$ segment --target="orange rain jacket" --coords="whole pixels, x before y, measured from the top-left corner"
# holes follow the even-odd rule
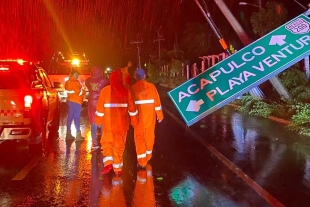
[[[86,93],[82,86],[78,80],[72,77],[70,77],[68,81],[65,82],[65,90],[67,94],[68,95],[67,100],[73,102],[80,104],[82,104],[84,96]]]
[[[121,71],[123,75],[123,83],[125,87],[129,88],[131,85],[131,77],[129,71],[128,72],[129,67],[127,66],[123,68],[122,67]]]
[[[130,115],[132,125],[135,126],[138,122],[138,115],[137,117],[138,112],[135,105],[130,91],[122,85],[116,86],[115,85],[116,89],[113,89],[114,85],[112,80],[110,79],[111,85],[107,86],[101,90],[97,104],[96,109],[96,124],[103,124],[103,128],[104,132],[110,131],[113,132],[123,132],[129,130],[129,117]],[[122,81],[121,73],[118,73],[120,77],[116,77]]]
[[[138,110],[139,122],[135,127],[135,129],[138,128],[150,128],[155,127],[156,121],[156,116],[158,121],[159,120],[163,120],[164,116],[162,111],[161,102],[156,88],[154,84],[150,83],[145,80],[138,80],[132,87],[132,89],[136,105]]]

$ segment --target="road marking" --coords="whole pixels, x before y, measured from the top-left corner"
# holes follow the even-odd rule
[[[39,156],[37,156],[33,158],[32,159],[17,175],[11,180],[23,180],[27,175],[35,166],[41,159],[43,157]]]
[[[164,111],[170,115],[175,121],[181,125],[186,127],[187,132],[188,132],[196,139],[202,144],[214,155],[225,165],[231,170],[240,178],[246,183],[267,202],[272,206],[275,207],[284,207],[284,205],[274,197],[262,187],[257,183],[253,180],[239,168],[218,151],[210,144],[206,141],[203,138],[181,121],[171,112],[164,107],[163,106]]]

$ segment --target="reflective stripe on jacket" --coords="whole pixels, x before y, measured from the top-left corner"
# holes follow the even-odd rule
[[[111,84],[101,90],[97,104],[96,111],[97,116],[96,121],[97,124],[103,124],[104,131],[121,132],[129,129],[129,116],[132,124],[136,125],[138,121],[138,115],[137,117],[138,112],[135,105],[131,95],[130,91],[126,89],[127,91],[127,97],[118,97],[113,94],[111,90]]]
[[[156,118],[160,120],[164,119],[161,106],[161,102],[156,88],[153,84],[148,82],[144,80],[139,80],[131,87],[132,89],[135,102],[136,106],[138,110],[139,122],[137,126],[135,127],[140,127],[145,128],[155,126],[156,120]]]

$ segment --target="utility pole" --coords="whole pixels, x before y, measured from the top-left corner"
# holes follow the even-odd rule
[[[223,0],[214,0],[214,1],[222,12],[237,34],[242,42],[246,47],[248,45],[253,42],[252,41],[245,32],[237,20],[233,15]],[[285,88],[276,76],[269,79],[269,80],[273,86],[281,96],[287,98],[285,99],[290,99],[290,98],[289,94]]]
[[[204,10],[203,8],[199,2],[199,0],[194,0],[198,7],[201,11],[209,24],[211,28],[217,37],[222,47],[230,57],[232,54],[228,48],[227,44],[222,35],[216,26],[211,16],[206,3],[205,0],[203,0]],[[248,92],[253,96],[262,98],[264,95],[262,91],[257,87],[255,87]]]
[[[160,61],[161,59],[161,46],[160,48],[161,44],[160,46],[161,43],[159,42],[164,41],[166,40],[164,39],[162,34],[160,33],[161,27],[157,30],[157,39],[154,40],[154,42],[158,42],[159,52],[159,57],[158,55]]]
[[[143,41],[140,35],[141,34],[136,34],[136,41],[130,43],[132,44],[136,44],[137,45],[138,57],[138,67],[141,68],[140,53],[140,44],[144,42]]]
[[[228,48],[228,46],[222,35],[216,26],[210,14],[209,10],[205,1],[203,0],[204,10],[203,8],[199,2],[199,0],[194,0],[198,7],[201,11],[209,24],[211,28],[217,37],[222,47],[226,52],[228,55],[232,55],[232,54]]]
[[[307,78],[310,79],[310,69],[309,58],[310,60],[309,56],[308,56],[304,58],[304,64],[306,75]],[[308,9],[301,4],[297,1],[295,0],[295,2],[302,6],[306,11],[305,10],[304,15],[309,16],[310,14],[310,2],[308,5],[309,8]]]

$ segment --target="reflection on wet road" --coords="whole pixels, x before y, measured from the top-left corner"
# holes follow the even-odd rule
[[[126,148],[124,155],[124,173],[121,178],[113,176],[101,177],[102,163],[102,156],[100,151],[91,152],[91,139],[86,107],[82,113],[82,131],[86,138],[83,142],[65,141],[66,127],[66,111],[63,107],[59,137],[51,137],[48,141],[48,148],[46,153],[23,180],[12,180],[34,157],[29,155],[26,144],[4,143],[0,144],[0,206],[138,206],[199,206],[270,206],[266,200],[254,190],[203,145],[186,129],[165,112],[165,119],[161,124],[157,124],[155,145],[153,158],[145,171],[137,171],[136,155],[133,140],[133,129],[129,130]],[[269,193],[286,206],[309,206],[310,200],[310,160],[309,156],[310,146],[308,139],[286,131],[282,125],[269,120],[246,116],[236,112],[231,107],[225,107],[217,112],[210,115],[202,121],[191,127],[202,139],[209,143]],[[178,116],[169,99],[163,96],[162,100],[166,108]]]
[[[302,137],[285,129],[282,124],[279,124],[272,121],[260,118],[250,117],[234,112],[232,108],[226,107],[221,112],[221,116],[217,113],[213,115],[216,123],[222,127],[228,129],[225,133],[217,133],[212,132],[207,138],[209,142],[216,146],[219,151],[228,158],[265,189],[283,203],[288,206],[307,206],[309,202],[309,196],[310,190],[309,181],[304,181],[304,175],[308,174],[309,170],[306,165],[310,159],[310,152],[309,137]],[[207,128],[211,125],[205,123]]]

